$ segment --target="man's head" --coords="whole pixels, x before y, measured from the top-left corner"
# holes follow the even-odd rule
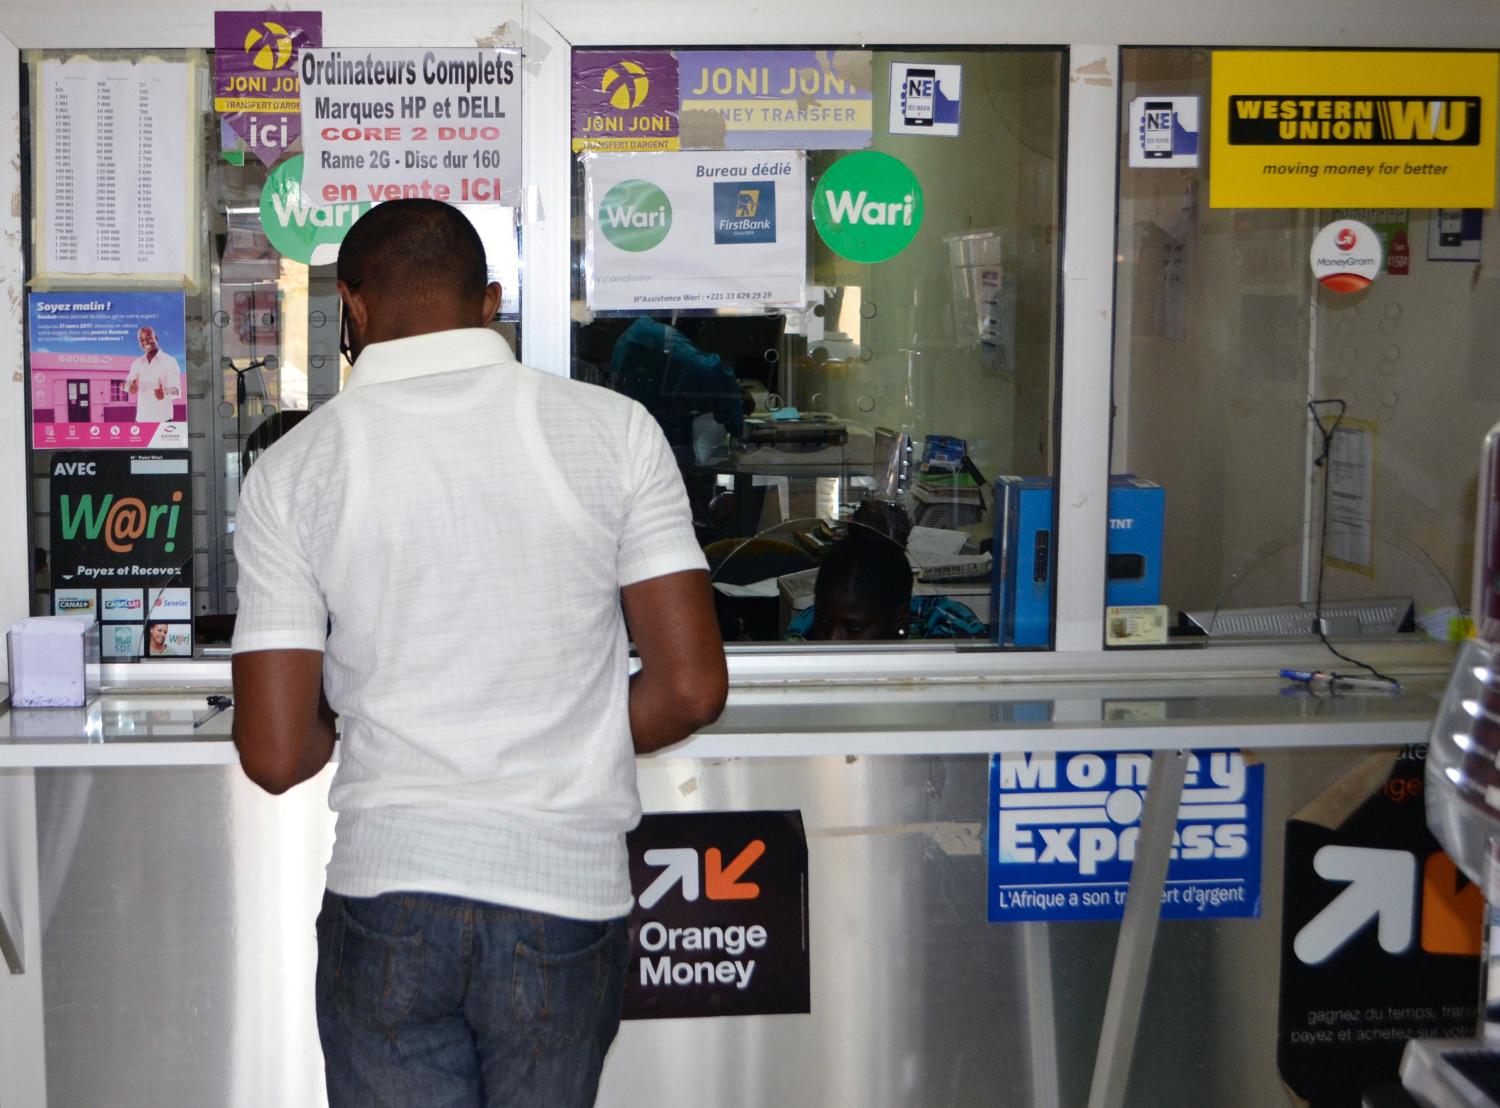
[[[830,549],[821,564],[815,585],[814,620],[808,636],[811,640],[829,641],[898,639],[905,633],[912,592],[912,571],[903,549],[885,536],[857,527]]]
[[[484,247],[472,224],[457,208],[425,198],[388,201],[372,208],[353,225],[341,245],[337,265],[338,285],[348,319],[351,358],[370,343],[462,327],[484,326],[492,319],[499,304],[500,286],[488,283]]]
[[[158,342],[154,328],[147,326],[141,326],[138,332],[138,342],[141,349],[149,358],[154,356],[159,350]]]

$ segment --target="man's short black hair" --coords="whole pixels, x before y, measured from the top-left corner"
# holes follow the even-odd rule
[[[473,225],[456,207],[435,200],[414,198],[382,202],[360,217],[350,229],[339,250],[336,276],[347,285],[378,296],[395,290],[418,299],[436,293],[464,297],[482,297],[489,280],[483,243]]]

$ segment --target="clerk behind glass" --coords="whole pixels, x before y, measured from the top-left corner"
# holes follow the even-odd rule
[[[143,422],[170,422],[173,418],[174,403],[182,394],[180,367],[173,357],[160,350],[154,327],[141,326],[138,333],[138,342],[144,354],[134,361],[124,383],[125,392],[136,400],[136,420]]]

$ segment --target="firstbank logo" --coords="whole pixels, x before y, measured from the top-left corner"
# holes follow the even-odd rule
[[[714,240],[716,244],[753,243],[776,242],[775,209],[775,181],[714,182]]]
[[[649,910],[659,903],[675,886],[680,885],[682,899],[694,903],[704,894],[712,901],[751,900],[760,897],[760,885],[742,879],[767,850],[764,841],[754,838],[726,865],[721,849],[711,847],[703,851],[700,867],[700,852],[695,848],[660,848],[645,851],[643,858],[648,865],[661,868],[661,872],[638,898],[639,907]]]

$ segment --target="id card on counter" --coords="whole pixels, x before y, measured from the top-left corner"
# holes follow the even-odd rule
[[[1165,645],[1168,641],[1167,622],[1167,605],[1124,605],[1108,607],[1106,611],[1106,646]]]

